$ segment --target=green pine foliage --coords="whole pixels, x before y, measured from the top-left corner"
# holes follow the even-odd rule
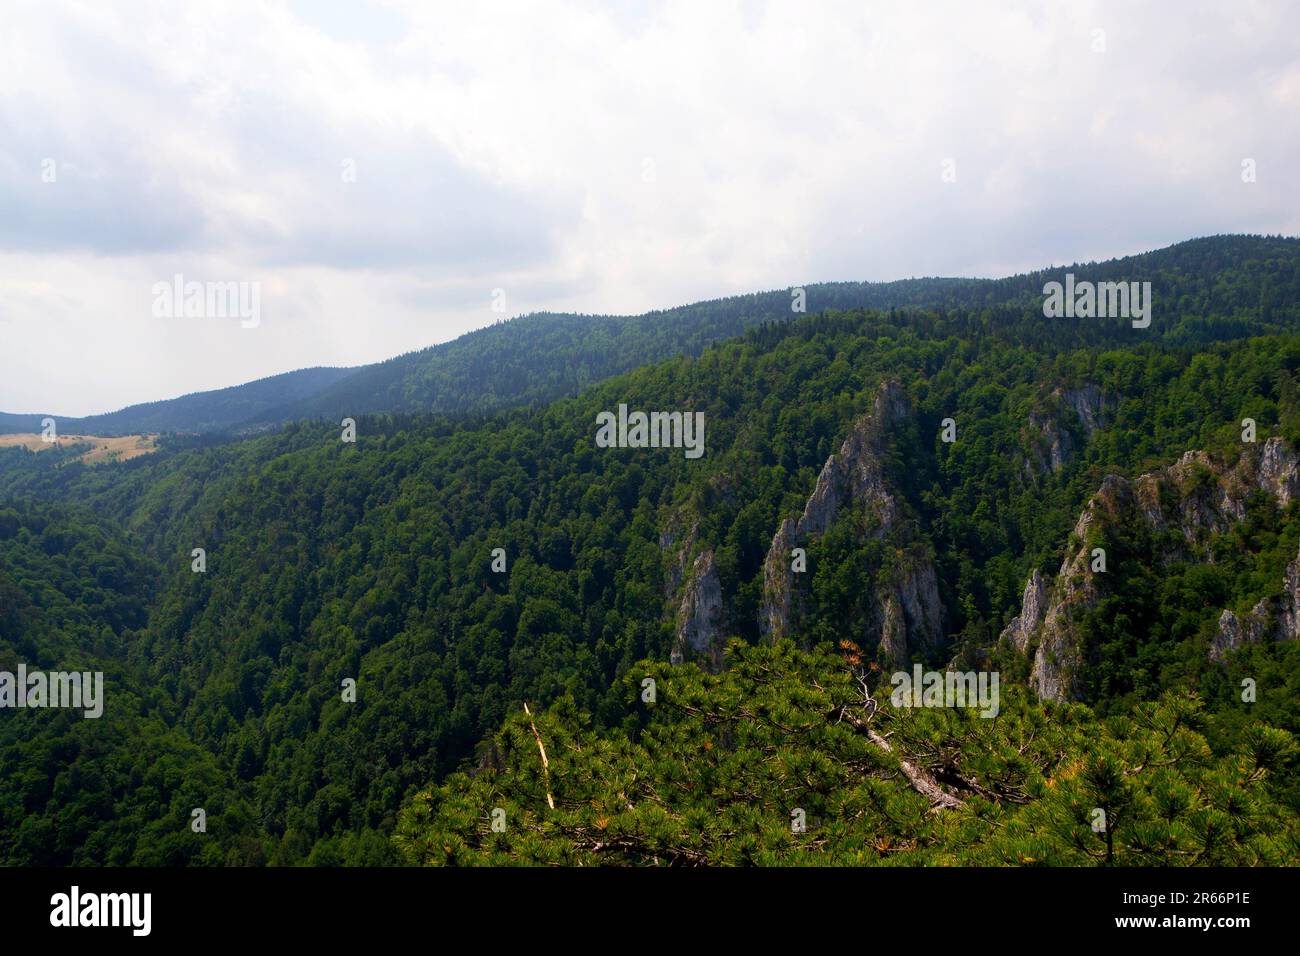
[[[1016,690],[1002,695],[1002,712],[988,719],[971,710],[894,707],[837,654],[800,652],[790,645],[747,647],[735,644],[728,669],[718,676],[649,660],[632,669],[623,684],[636,727],[602,731],[567,696],[536,717],[517,710],[483,750],[477,766],[415,796],[401,816],[395,839],[406,862],[431,865],[1004,865],[1135,866],[1296,864],[1300,853],[1294,774],[1297,752],[1291,733],[1257,724],[1239,742],[1216,752],[1204,706],[1194,695],[1171,695],[1136,707],[1130,716],[1102,720],[1082,705],[1043,706]],[[962,803],[939,809],[899,769],[902,759],[924,771]],[[644,702],[643,681],[655,681],[654,702]],[[888,741],[887,752],[870,733]]]

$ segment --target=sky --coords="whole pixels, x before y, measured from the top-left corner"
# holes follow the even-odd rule
[[[0,17],[0,411],[86,415],[316,365],[359,365],[435,344],[506,317],[540,310],[627,314],[731,294],[837,280],[886,280],[924,275],[993,276],[1140,252],[1196,236],[1230,232],[1300,235],[1300,4],[1281,2],[955,3],[688,0],[682,3],[246,2],[4,2]],[[179,274],[185,283],[235,283],[258,294],[257,320],[161,308],[158,299]]]

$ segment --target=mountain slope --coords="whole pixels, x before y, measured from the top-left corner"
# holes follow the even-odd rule
[[[62,431],[109,434],[167,431],[253,431],[300,418],[336,420],[376,412],[486,414],[505,408],[546,403],[630,369],[680,355],[698,355],[705,347],[763,324],[793,319],[791,289],[712,300],[631,317],[543,313],[525,316],[471,332],[453,341],[355,369],[307,369],[233,387],[79,419],[59,419]],[[1300,239],[1253,236],[1213,236],[1119,259],[1051,268],[1002,279],[919,278],[880,283],[860,282],[817,283],[804,286],[806,312],[899,308],[1001,310],[1009,322],[1029,317],[1042,321],[1042,286],[1070,271],[1094,281],[1150,281],[1157,308],[1151,331],[1119,333],[1095,323],[1054,322],[1058,344],[1138,343],[1153,338],[1187,345],[1300,328]],[[40,415],[0,415],[0,431],[39,431]]]
[[[0,765],[6,769],[0,791],[0,865],[176,865],[188,862],[244,864],[264,861],[243,851],[259,845],[248,807],[235,792],[218,756],[196,745],[175,721],[175,702],[157,693],[135,651],[158,591],[159,569],[142,551],[137,540],[83,508],[25,503],[19,512],[0,504],[0,672],[68,671],[104,677],[96,698],[100,715],[86,718],[83,709],[6,709],[0,713]],[[207,808],[221,841],[208,840],[189,829],[194,807]]]
[[[948,813],[909,844],[890,821],[927,813],[914,783],[927,777],[967,807],[995,799],[997,819],[1026,837],[979,843],[981,860],[1076,859],[1048,830],[1072,802],[1016,811],[1043,788],[1087,800],[1118,760],[1144,808],[1130,859],[1151,859],[1141,835],[1163,825],[1147,811],[1171,788],[1263,808],[1205,857],[1251,863],[1295,855],[1294,846],[1265,840],[1300,797],[1283,735],[1300,730],[1300,643],[1249,639],[1211,653],[1224,609],[1243,616],[1281,591],[1300,542],[1300,504],[1257,495],[1202,548],[1157,565],[1142,535],[1108,541],[1110,589],[1079,627],[1088,667],[1080,734],[1051,735],[1049,760],[1030,766],[979,765],[982,741],[992,760],[1075,705],[1032,699],[1030,655],[999,642],[1033,571],[1051,573],[1077,551],[1069,533],[1109,474],[1133,481],[1197,450],[1226,470],[1243,455],[1241,418],[1257,421],[1259,446],[1292,452],[1300,445],[1300,332],[1216,341],[1257,320],[1197,310],[1204,294],[1243,300],[1258,282],[1231,268],[1193,278],[1166,277],[1171,335],[1139,336],[1125,323],[1047,321],[1032,307],[817,314],[762,326],[693,356],[641,367],[546,405],[465,418],[399,414],[359,416],[355,445],[332,423],[297,423],[247,440],[174,439],[140,460],[89,467],[53,451],[0,453],[0,491],[20,517],[67,501],[89,510],[156,571],[140,601],[148,616],[114,637],[103,669],[141,723],[123,725],[112,756],[85,746],[81,772],[102,774],[112,799],[83,808],[60,782],[61,728],[29,720],[4,756],[27,775],[0,779],[0,808],[29,822],[12,862],[154,860],[117,825],[184,830],[185,789],[128,808],[132,733],[201,761],[205,789],[232,812],[204,841],[173,833],[168,860],[301,863],[428,861],[472,835],[432,803],[422,819],[418,794],[460,772],[501,773],[503,795],[534,810],[537,765],[505,747],[526,701],[544,731],[631,756],[655,717],[627,690],[674,658],[689,659],[662,681],[667,710],[680,680],[707,707],[733,713],[747,678],[725,672],[728,640],[758,649],[739,666],[792,668],[736,750],[721,733],[669,751],[644,780],[658,796],[679,783],[707,800],[715,784],[823,780],[809,817],[853,814],[839,847],[872,835],[896,861],[956,860],[970,818]],[[892,752],[828,726],[829,753],[861,761],[867,782],[818,765],[820,747],[781,749],[792,761],[729,777],[735,762],[820,704],[806,696],[858,672],[878,699],[893,667],[911,664],[1001,673],[1009,725],[946,711],[921,719]],[[619,407],[703,412],[706,455],[692,460],[679,448],[603,448],[594,441],[597,414]],[[673,839],[656,844],[728,862],[750,845],[766,853],[791,810],[757,798],[735,844],[709,847]],[[1141,761],[1145,731],[1099,724],[1101,719],[1192,730],[1176,739],[1180,781]],[[15,531],[23,563],[101,547],[90,530],[49,538]],[[512,849],[521,858],[591,850],[584,841],[604,815],[555,818],[571,843]],[[838,506],[804,525],[805,570],[794,570],[773,541],[833,492]],[[603,780],[557,782],[555,797],[629,801],[654,815],[627,787],[602,791]],[[1177,822],[1179,854],[1206,848],[1182,831],[1221,822],[1210,805]],[[772,567],[790,568],[790,614],[777,617],[789,640],[765,641],[782,593]],[[138,767],[148,781],[174,781],[173,757],[148,749]],[[47,606],[40,572],[11,578],[29,606]],[[910,594],[944,610],[933,627],[912,628]],[[671,742],[700,731],[699,722],[667,720],[650,728]],[[1231,776],[1248,760],[1274,767],[1249,783]],[[555,754],[579,775],[608,765]],[[692,659],[724,671],[714,684],[698,676]],[[668,808],[693,820],[701,808],[687,799]],[[457,782],[437,799],[469,806]],[[70,849],[63,833],[104,833]],[[614,860],[644,860],[645,839]],[[1257,702],[1241,699],[1244,678],[1258,685]],[[207,569],[193,571],[192,550],[202,547]]]
[[[1224,459],[1238,446],[1242,409],[1291,447],[1300,431],[1293,377],[1300,364],[1300,335],[1215,344],[1195,353],[1151,342],[1137,350],[1055,347],[1039,316],[995,330],[996,315],[855,313],[809,317],[753,332],[702,354],[636,370],[544,408],[502,412],[483,422],[400,416],[360,417],[356,445],[342,443],[333,425],[299,425],[246,441],[166,448],[146,459],[94,468],[32,455],[0,456],[7,492],[19,500],[66,498],[81,501],[134,536],[163,573],[146,625],[130,642],[141,672],[123,668],[115,676],[158,702],[152,714],[216,762],[231,801],[253,808],[255,842],[243,823],[218,841],[221,852],[282,863],[337,861],[351,853],[391,863],[397,812],[419,788],[492,757],[480,746],[525,700],[540,708],[567,696],[600,727],[634,732],[640,721],[621,684],[642,659],[668,660],[679,608],[713,606],[703,587],[716,587],[717,613],[696,641],[762,643],[765,567],[777,528],[806,511],[821,474],[892,379],[908,405],[849,446],[873,457],[869,483],[893,497],[900,539],[872,534],[872,496],[849,496],[819,534],[809,537],[795,638],[885,667],[903,650],[936,667],[951,659],[985,668],[1031,569],[1060,563],[1076,517],[1106,473],[1138,474],[1195,446]],[[1114,706],[1196,686],[1230,738],[1259,721],[1237,703],[1232,687],[1244,668],[1261,684],[1261,712],[1282,729],[1296,730],[1295,641],[1254,643],[1214,662],[1207,651],[1220,612],[1260,597],[1248,580],[1240,594],[1184,588],[1153,601],[1140,576],[1131,595],[1144,618],[1191,614],[1185,627],[1136,632],[1114,658],[1149,660],[1139,686],[1115,686]],[[619,406],[696,409],[707,415],[707,455],[692,461],[676,449],[601,449],[592,443],[596,413]],[[928,555],[945,617],[936,640],[887,643],[880,608],[902,588],[899,546]],[[1058,470],[1040,466],[1025,431],[1037,420],[1074,443]],[[1280,583],[1294,550],[1264,542],[1247,550]],[[1090,436],[1066,394],[1101,395],[1104,414]],[[1000,667],[1009,684],[1029,665],[1009,652]],[[941,420],[957,421],[957,442],[941,442]],[[190,553],[205,547],[207,571],[192,572]],[[58,848],[25,842],[32,860]],[[505,548],[506,570],[491,568],[494,548]],[[357,680],[355,702],[340,695],[346,679]],[[672,574],[678,560],[701,574]]]
[[[698,355],[706,346],[762,324],[794,319],[790,289],[713,300],[634,316],[593,316],[543,313],[525,316],[467,334],[454,341],[365,367],[307,399],[263,412],[252,421],[263,424],[300,418],[339,418],[383,411],[485,414],[506,407],[544,403],[633,368],[680,355]],[[1095,281],[1149,280],[1162,301],[1177,294],[1180,322],[1169,322],[1169,312],[1157,315],[1157,335],[1175,340],[1194,341],[1300,328],[1300,240],[1229,235],[1194,240],[1144,254],[1039,271],[1003,279],[920,278],[879,283],[863,282],[817,283],[804,286],[806,312],[893,308],[964,309],[1012,308],[1041,316],[1042,286],[1072,270]],[[1212,329],[1199,325],[1200,318],[1214,315],[1222,318]],[[1228,273],[1235,278],[1230,284],[1209,280]]]
[[[257,418],[269,409],[302,400],[351,374],[352,369],[317,367],[289,372],[239,385],[211,391],[193,393],[173,399],[130,406],[114,412],[83,417],[54,417],[59,431],[66,434],[114,435],[144,433],[225,431]],[[18,414],[0,413],[0,433],[27,432],[40,433],[45,414]]]

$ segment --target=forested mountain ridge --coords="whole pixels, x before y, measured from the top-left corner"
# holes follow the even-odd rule
[[[114,412],[81,417],[49,416],[45,413],[37,414],[0,413],[0,433],[41,432],[43,418],[55,417],[59,432],[65,434],[112,435],[174,431],[187,432],[225,431],[241,426],[272,408],[302,399],[351,374],[353,370],[346,368],[308,368],[282,374],[227,388],[190,394],[173,399],[130,406]]]
[[[0,783],[0,828],[23,828],[6,862],[153,862],[164,845],[168,862],[794,862],[799,858],[846,862],[1294,862],[1297,642],[1260,639],[1211,655],[1219,619],[1279,594],[1300,540],[1296,502],[1255,495],[1194,554],[1152,565],[1148,539],[1114,542],[1099,614],[1078,623],[1091,659],[1082,704],[1038,700],[1028,693],[1032,657],[1001,639],[1035,570],[1051,576],[1074,551],[1070,533],[1110,474],[1134,480],[1198,450],[1221,476],[1259,449],[1242,443],[1242,418],[1258,423],[1258,446],[1298,447],[1300,334],[1239,335],[1261,323],[1260,303],[1227,314],[1172,305],[1251,285],[1230,269],[1167,288],[1170,305],[1145,332],[1104,320],[1045,321],[1040,305],[817,314],[757,327],[698,355],[639,368],[547,405],[468,419],[406,415],[360,416],[354,445],[333,424],[301,423],[244,441],[176,440],[136,461],[88,468],[54,452],[0,454],[3,496],[18,519],[74,504],[113,533],[49,536],[20,528],[7,537],[29,563],[121,542],[145,568],[147,621],[108,626],[124,650],[103,665],[137,720],[164,726],[173,744],[140,760],[152,788],[140,823],[130,778],[81,724],[82,740],[52,743],[41,713],[6,714],[0,748],[25,774]],[[942,612],[939,640],[902,647],[922,664],[1000,670],[1004,712],[992,721],[949,710],[888,714],[886,673],[900,652],[882,641],[881,610],[915,561],[929,562]],[[844,451],[892,501],[893,524],[878,534],[879,496],[850,494],[804,544],[808,558],[786,640],[766,641],[767,569],[780,527],[806,514],[831,457]],[[707,454],[693,461],[677,450],[596,448],[596,414],[619,407],[703,411]],[[1096,800],[1134,809],[1132,837],[1107,851],[1058,826],[1066,810],[1084,827]],[[690,663],[667,666],[687,624],[710,655],[737,637],[732,666],[710,677]],[[0,646],[57,657],[24,617],[0,635]],[[960,801],[958,813],[933,814],[902,762]],[[550,813],[524,701],[552,753]],[[792,809],[819,823],[796,848],[788,842]],[[662,710],[650,710],[638,695],[645,676],[657,676]],[[901,402],[854,441],[883,393]],[[209,806],[208,833],[189,831],[187,806]],[[799,778],[809,787],[791,807],[774,796]],[[499,805],[512,829],[499,842],[488,824]],[[191,571],[191,550],[206,549],[206,572]],[[152,839],[126,843],[124,818]],[[1257,701],[1241,700],[1241,679],[1256,681]],[[344,679],[357,680],[355,703],[340,697]],[[506,571],[492,570],[494,548],[505,549]],[[1157,727],[1165,750],[1142,750]],[[873,717],[856,678],[882,709]]]
[[[589,385],[639,366],[682,355],[698,355],[705,347],[759,325],[795,318],[793,290],[786,289],[718,299],[630,316],[535,313],[476,330],[446,343],[353,369],[305,369],[225,389],[136,406],[108,414],[58,420],[61,431],[104,435],[149,432],[253,432],[296,419],[339,419],[378,412],[480,414],[572,396]],[[1104,261],[1054,267],[1001,279],[921,278],[882,282],[834,282],[803,285],[800,307],[810,313],[854,309],[1012,309],[1018,314],[1041,313],[1043,286],[1070,271],[1093,281],[1150,280],[1158,306],[1155,334],[1166,340],[1186,343],[1300,329],[1300,240],[1280,237],[1217,236],[1191,240],[1150,252]],[[0,415],[0,431],[38,432],[43,415]],[[1197,324],[1208,315],[1218,318],[1212,331]],[[1111,331],[1092,340],[1118,342]]]

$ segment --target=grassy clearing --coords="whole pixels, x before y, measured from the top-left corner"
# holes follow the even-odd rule
[[[157,450],[156,435],[97,436],[89,435],[59,435],[56,442],[45,442],[38,433],[0,434],[0,447],[22,446],[34,451],[52,448],[56,444],[65,447],[84,444],[90,446],[80,458],[84,463],[95,464],[113,460],[125,461]]]

